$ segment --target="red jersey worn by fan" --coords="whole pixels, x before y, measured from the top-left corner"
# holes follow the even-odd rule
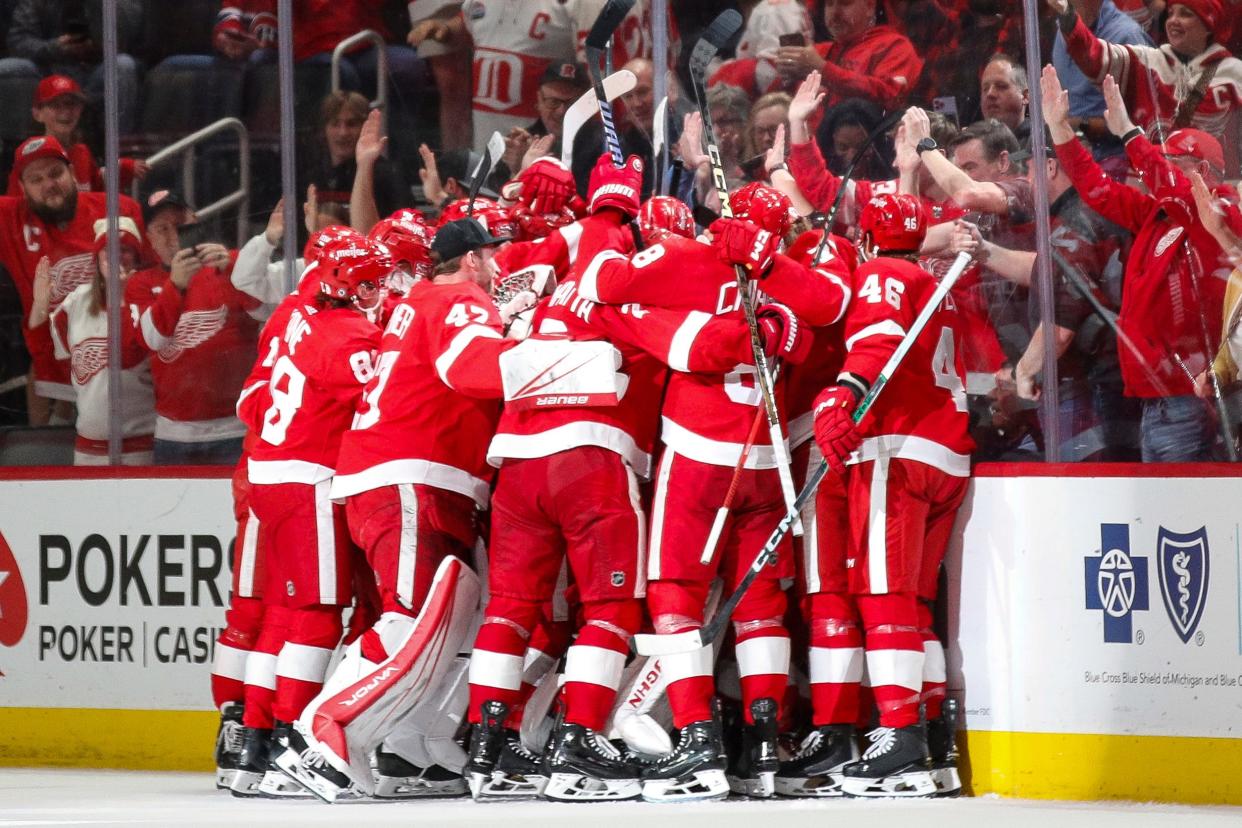
[[[542,76],[552,62],[583,61],[583,41],[605,0],[525,0],[519,3],[494,0],[469,0],[461,6],[465,25],[474,42],[473,64],[474,68],[473,118],[475,150],[481,151],[494,130],[506,135],[513,127],[525,127],[539,117],[536,105]],[[651,48],[647,33],[651,31],[646,1],[642,0],[631,11],[614,36],[614,65],[619,67],[634,57],[649,57]]]
[[[1135,123],[1160,135],[1184,126],[1193,126],[1222,139],[1233,111],[1242,105],[1242,61],[1235,57],[1221,43],[1209,43],[1202,53],[1189,60],[1183,59],[1168,43],[1158,47],[1139,45],[1117,45],[1098,39],[1080,18],[1074,16],[1073,28],[1065,32],[1067,51],[1089,79],[1098,84],[1111,74],[1120,85]],[[1174,124],[1180,101],[1188,97],[1209,70],[1213,73],[1197,106],[1186,122]]]
[[[387,39],[389,35],[381,10],[382,3],[371,0],[295,0],[293,7],[295,17],[294,36],[294,59],[300,61],[319,53],[330,52],[343,40],[359,31],[370,29],[378,32]],[[231,29],[248,32],[259,39],[261,48],[273,48],[277,23],[277,0],[222,0],[220,12],[217,17],[216,29]]]
[[[194,274],[184,292],[178,289],[162,266],[135,273],[126,284],[126,299],[138,320],[144,341],[153,354],[151,364],[156,396],[156,439],[180,442],[199,442],[238,438],[246,432],[236,415],[235,404],[255,351],[258,328],[255,314],[262,314],[262,302],[234,288],[227,272],[205,267]]]
[[[30,210],[24,198],[0,197],[0,262],[9,273],[18,292],[23,307],[23,332],[32,361],[36,394],[46,398],[73,400],[74,395],[66,365],[56,361],[47,325],[32,329],[25,325],[32,304],[34,275],[39,260],[46,255],[51,261],[51,299],[49,312],[54,312],[74,289],[92,281],[96,268],[94,250],[94,222],[107,217],[104,193],[78,193],[75,216],[65,225],[47,224]],[[120,196],[121,213],[133,219],[140,230],[145,230],[139,208],[131,198]]]
[[[908,39],[889,26],[872,26],[846,42],[829,41],[815,45],[815,50],[827,61],[820,70],[827,94],[824,105],[831,106],[848,97],[861,97],[890,108],[904,99],[922,71],[923,62]]]

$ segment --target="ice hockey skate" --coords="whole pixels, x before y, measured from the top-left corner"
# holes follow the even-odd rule
[[[283,799],[299,799],[312,798],[313,794],[299,783],[285,774],[276,764],[276,759],[288,746],[291,727],[288,723],[277,721],[272,733],[268,749],[267,766],[257,790],[257,794],[262,797]]]
[[[239,702],[229,702],[222,705],[220,721],[217,734],[215,751],[216,781],[217,789],[230,789],[238,769],[243,740],[243,729],[242,721],[243,705]]]
[[[266,729],[243,727],[241,734],[241,745],[238,756],[237,765],[230,783],[230,790],[235,797],[256,797],[260,795],[259,788],[268,767],[268,756],[272,730]]]
[[[673,752],[644,771],[642,795],[644,800],[652,802],[670,802],[721,799],[727,797],[730,785],[725,775],[726,761],[722,743],[722,728],[717,718],[688,724],[682,731]]]
[[[929,767],[926,737],[921,723],[901,728],[878,727],[867,734],[870,744],[859,761],[846,765],[842,772],[841,789],[846,795],[860,797],[923,797],[936,795],[937,787]]]
[[[600,734],[584,726],[562,722],[558,724],[551,737],[549,751],[544,760],[548,779],[543,795],[550,799],[568,801],[593,801],[629,799],[638,797],[643,792],[638,767],[626,760],[618,750]]]
[[[737,723],[740,729],[740,742],[735,755],[731,756],[727,776],[731,792],[758,798],[769,798],[775,793],[774,780],[779,764],[777,744],[778,731],[776,702],[770,698],[761,698],[751,703],[752,724]]]
[[[540,760],[522,746],[518,732],[504,727],[504,722],[508,715],[508,706],[500,702],[493,701],[482,704],[482,721],[472,726],[469,758],[463,771],[472,796],[476,801],[536,797],[541,795],[548,780]]]
[[[961,783],[958,767],[959,756],[956,740],[959,710],[959,702],[955,699],[947,699],[943,702],[941,717],[927,721],[927,727],[929,752],[931,757],[932,777],[936,784],[938,796],[949,797],[959,796],[961,791]]]
[[[795,757],[791,760],[781,764],[775,779],[775,790],[778,795],[798,797],[838,797],[843,795],[841,788],[842,771],[845,766],[860,759],[852,725],[827,725],[813,729],[803,740]]]
[[[286,747],[278,753],[273,761],[274,766],[290,780],[330,805],[349,792],[352,784],[348,775],[333,765],[329,754],[309,745],[304,736],[295,726],[290,731]]]
[[[467,785],[461,774],[435,764],[421,768],[396,754],[380,749],[376,752],[374,776],[375,782],[375,797],[383,799],[411,799],[433,797],[458,797],[468,793]]]

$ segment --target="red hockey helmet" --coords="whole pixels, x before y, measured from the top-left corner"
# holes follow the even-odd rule
[[[317,270],[321,295],[335,299],[344,299],[353,301],[364,307],[371,307],[380,293],[380,288],[395,265],[387,246],[379,242],[362,239],[330,246],[318,265]]]
[[[433,264],[430,253],[432,231],[422,222],[405,215],[415,211],[399,210],[387,219],[383,219],[374,226],[368,235],[368,239],[384,244],[389,250],[397,267],[401,267],[417,279],[428,279],[432,276]]]
[[[893,251],[908,252],[918,250],[925,236],[927,228],[927,214],[919,198],[910,194],[880,194],[873,197],[862,209],[859,219],[859,229],[864,241],[869,235],[871,244],[880,251]]]
[[[775,188],[757,182],[753,182],[742,187],[729,197],[729,203],[735,217],[745,219],[783,239],[798,216],[789,197]]]
[[[364,238],[360,233],[352,228],[341,225],[331,225],[312,234],[304,248],[302,255],[305,265],[309,266],[319,259],[325,249],[333,243],[339,240],[360,240]]]
[[[461,198],[450,203],[444,207],[437,221],[436,228],[440,227],[450,222],[468,217],[470,198]],[[490,199],[482,197],[476,197],[473,202],[474,206],[474,215],[477,216],[481,211],[491,207],[499,207],[498,203]]]
[[[476,207],[473,217],[478,220],[491,235],[499,238],[512,239],[517,237],[519,229],[517,221],[512,215],[510,210],[494,202],[489,205],[481,207]]]
[[[690,208],[681,200],[673,197],[656,195],[650,198],[641,206],[637,218],[643,240],[648,244],[655,244],[672,235],[688,238],[695,238],[695,224]]]

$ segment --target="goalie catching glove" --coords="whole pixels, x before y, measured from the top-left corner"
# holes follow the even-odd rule
[[[809,356],[813,341],[812,337],[789,308],[779,303],[769,303],[759,307],[756,312],[757,322],[764,339],[764,351],[770,357],[779,358],[791,364],[801,364]]]
[[[743,266],[752,278],[764,278],[772,267],[781,241],[778,236],[744,219],[732,218],[720,218],[713,222],[709,228],[718,257],[727,264]]]
[[[851,415],[864,395],[858,386],[863,382],[852,375],[842,374],[837,380],[843,384],[828,387],[815,399],[814,414],[814,438],[828,467],[838,473],[843,472],[851,455],[862,443],[862,435]]]

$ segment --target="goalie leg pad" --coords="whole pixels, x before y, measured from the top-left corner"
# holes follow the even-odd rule
[[[357,678],[330,695],[326,693],[299,720],[299,729],[306,735],[309,748],[319,750],[331,765],[344,772],[369,794],[375,791],[369,763],[371,754],[391,730],[396,717],[442,680],[464,640],[478,604],[479,587],[477,577],[461,560],[450,556],[441,563],[421,612],[411,625],[403,617],[386,614],[379,625],[350,647],[341,668],[349,678]],[[377,655],[376,638],[388,657],[376,665],[363,652]]]

